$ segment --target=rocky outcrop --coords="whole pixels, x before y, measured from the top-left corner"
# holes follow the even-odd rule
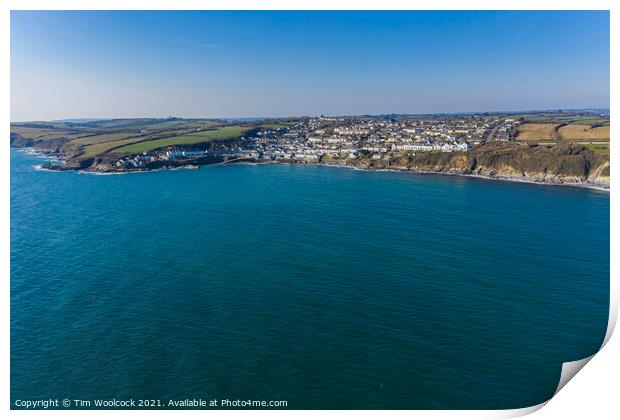
[[[594,184],[594,185],[598,185],[608,187],[610,186],[610,162],[606,161],[601,165],[591,171],[588,177],[588,181]]]
[[[64,149],[70,140],[65,137],[59,137],[43,139],[37,139],[27,138],[17,133],[11,132],[10,135],[10,147],[17,148],[31,147],[43,153],[57,154],[58,153],[65,153]]]
[[[79,169],[87,172],[108,173],[133,172],[142,172],[154,170],[188,168],[196,169],[201,166],[218,163],[221,163],[225,160],[219,156],[208,156],[172,161],[162,161],[158,160],[152,161],[145,161],[142,166],[118,165],[119,159],[126,156],[118,154],[106,154],[108,155],[99,156],[92,158],[82,158],[70,159],[63,164],[63,170],[72,169]],[[58,169],[47,166],[48,169]]]
[[[64,153],[64,147],[69,143],[69,139],[62,137],[53,138],[41,140],[36,142],[33,147],[38,150],[47,153]]]
[[[550,183],[587,183],[603,187],[609,187],[609,160],[602,156],[596,155],[584,146],[571,143],[551,146],[534,146],[506,143],[491,143],[480,146],[472,151],[472,157],[473,161],[470,173],[494,177],[520,179]]]
[[[16,148],[20,148],[31,147],[36,143],[32,139],[23,137],[19,134],[11,132],[10,135],[10,147]]]
[[[406,153],[376,160],[365,156],[353,159],[340,159],[326,158],[321,162],[328,165],[352,166],[364,169],[387,169],[421,172],[474,175],[496,178],[559,184],[581,184],[608,188],[610,184],[609,173],[610,162],[608,158],[597,155],[585,147],[577,144],[560,144],[552,146],[537,145],[533,146],[514,143],[493,142],[476,146],[470,153],[451,153],[429,152]]]

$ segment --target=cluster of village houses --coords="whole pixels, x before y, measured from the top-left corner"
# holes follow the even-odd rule
[[[197,150],[182,146],[172,147],[167,150],[129,157],[120,160],[117,165],[122,166],[144,166],[145,162],[156,160],[186,160],[207,155],[221,155],[245,159],[268,160],[290,160],[317,161],[326,156],[334,158],[354,158],[365,156],[374,159],[381,159],[395,154],[423,152],[467,152],[474,145],[484,141],[509,141],[518,121],[510,118],[488,117],[469,117],[421,120],[364,120],[327,117],[305,119],[293,125],[283,126],[278,129],[262,129],[236,141],[218,144],[206,150]]]
[[[413,153],[418,152],[467,152],[474,145],[483,141],[502,140],[509,140],[515,123],[512,119],[490,118],[464,118],[460,119],[395,121],[389,120],[357,120],[321,117],[307,120],[284,130],[263,130],[246,139],[239,152],[266,159],[288,159],[319,160],[322,156],[355,158],[363,155],[376,159],[381,159],[392,154],[403,152]],[[506,137],[494,137],[500,133],[509,133]]]

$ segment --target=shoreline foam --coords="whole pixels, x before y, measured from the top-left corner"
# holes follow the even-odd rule
[[[458,176],[496,181],[513,182],[545,186],[585,188],[605,192],[610,192],[610,187],[582,182],[583,183],[565,182],[551,182],[541,181],[520,177],[504,177],[453,172],[443,172],[412,170],[398,169],[383,169],[363,168],[352,165],[337,165],[321,163],[265,161],[256,161],[252,162],[222,162],[216,165],[223,166],[230,164],[238,165],[290,164],[305,165],[312,165],[347,169],[370,172],[394,172],[429,175]],[[211,164],[201,165],[195,165],[191,164],[177,167],[150,169],[131,171],[111,171],[79,170],[75,171],[81,174],[92,175],[116,175],[135,174],[164,171],[172,170],[191,169],[198,169],[203,166],[215,166]],[[27,149],[31,148],[17,148],[25,153],[39,157],[51,158],[60,164],[62,160],[54,158],[47,154]],[[35,166],[35,170],[53,172],[66,172],[63,170],[57,170],[45,168],[40,164]]]

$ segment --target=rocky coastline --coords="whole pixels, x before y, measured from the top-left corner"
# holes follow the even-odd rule
[[[610,189],[610,162],[607,157],[596,155],[586,147],[572,143],[549,146],[535,146],[512,143],[496,143],[483,144],[475,147],[469,153],[418,153],[414,155],[397,156],[390,159],[374,160],[366,158],[337,160],[327,159],[321,163],[336,166],[350,166],[358,169],[408,171],[418,173],[471,176],[482,178],[556,185],[565,185],[604,189]]]
[[[317,164],[329,166],[346,167],[364,170],[382,170],[405,171],[419,173],[469,176],[511,181],[528,182],[552,185],[568,185],[608,190],[610,186],[610,162],[607,157],[595,154],[584,146],[572,143],[552,145],[529,145],[507,142],[494,142],[477,145],[469,152],[440,153],[426,152],[394,154],[386,158],[374,159],[368,155],[354,158],[336,158],[324,157],[319,160],[289,159],[282,160],[242,159],[228,160],[220,156],[206,156],[201,158],[164,162],[149,162],[144,167],[134,168],[117,168],[112,163],[114,159],[103,157],[74,161],[62,161],[64,142],[51,140],[44,143],[29,144],[26,138],[12,138],[11,147],[31,147],[40,153],[60,156],[62,163],[41,165],[44,170],[77,170],[88,173],[126,173],[173,169],[190,168],[194,169],[202,165],[237,163],[280,163]]]

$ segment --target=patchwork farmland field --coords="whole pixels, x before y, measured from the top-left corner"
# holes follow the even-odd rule
[[[610,137],[610,125],[592,127],[591,125],[581,124],[568,124],[570,125],[563,126],[558,129],[558,132],[561,140],[573,141],[590,140],[609,141]]]
[[[517,139],[519,141],[557,141],[557,133],[555,132],[555,128],[558,124],[542,123],[527,123],[520,126],[519,125]]]
[[[189,133],[176,136],[130,144],[126,146],[114,150],[115,153],[124,153],[135,154],[170,146],[181,145],[187,145],[205,143],[212,141],[231,139],[238,137],[256,128],[252,126],[227,126],[222,128],[206,131]]]
[[[72,140],[72,143],[86,146],[95,144],[104,143],[126,139],[131,137],[135,137],[139,136],[139,133],[133,132],[126,132],[124,133],[102,134],[99,135],[80,137]]]
[[[288,120],[275,120],[235,123],[212,119],[184,119],[171,117],[162,119],[150,118],[71,121],[54,121],[50,122],[38,121],[11,124],[12,138],[17,144],[28,144],[34,147],[62,153],[67,161],[77,162],[111,153],[120,155],[138,154],[171,146],[194,145],[219,141],[236,139],[253,130],[266,129],[277,130],[295,125],[298,121]]]
[[[31,138],[35,140],[42,140],[50,138],[66,137],[67,138],[74,138],[86,135],[89,133],[72,132],[70,131],[53,129],[16,126],[11,126],[11,132],[13,132],[28,138]]]
[[[141,137],[133,137],[126,139],[116,141],[112,141],[101,143],[89,145],[85,147],[83,153],[80,157],[88,158],[97,156],[105,153],[112,150],[112,149],[121,147],[121,146],[138,142],[143,140],[147,137],[145,136]]]
[[[550,123],[527,123],[518,127],[518,134],[516,138],[517,141],[534,142],[559,142],[563,141],[567,142],[594,141],[609,141],[610,137],[610,128],[609,123],[594,119],[590,119],[591,124],[582,123],[586,120],[578,120],[567,125]]]
[[[222,123],[218,121],[210,120],[198,120],[186,121],[182,120],[180,121],[176,120],[174,121],[168,121],[150,124],[144,127],[148,130],[169,130],[192,129],[205,129],[217,126],[222,125]]]

